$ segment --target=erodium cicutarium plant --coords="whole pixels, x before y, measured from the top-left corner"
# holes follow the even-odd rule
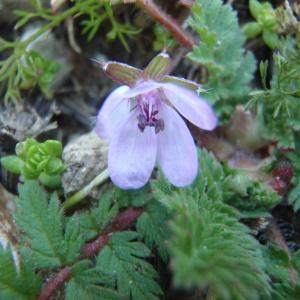
[[[210,105],[195,92],[200,86],[191,81],[167,75],[170,61],[167,53],[161,53],[152,60],[144,70],[137,69],[122,63],[110,62],[103,65],[104,72],[114,80],[123,85],[113,91],[108,97],[99,111],[95,130],[100,137],[109,140],[108,167],[110,177],[114,184],[123,189],[135,189],[144,186],[149,179],[156,163],[159,164],[164,174],[173,185],[183,187],[191,184],[197,175],[198,163],[196,147],[193,139],[181,115],[199,128],[206,130],[213,130],[217,124],[217,119]]]

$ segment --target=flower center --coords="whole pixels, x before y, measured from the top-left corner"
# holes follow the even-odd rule
[[[162,118],[159,118],[159,108],[160,102],[157,97],[156,93],[152,91],[144,95],[141,95],[137,97],[137,108],[138,106],[139,113],[137,117],[138,121],[138,128],[143,132],[147,126],[152,127],[154,127],[155,131],[156,134],[163,130],[164,128],[164,122]]]

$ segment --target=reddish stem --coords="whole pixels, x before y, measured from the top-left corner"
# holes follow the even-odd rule
[[[120,231],[125,229],[134,223],[143,212],[145,210],[142,208],[128,208],[122,212],[114,219],[109,228],[105,230],[106,231],[93,241],[89,243],[82,247],[81,252],[79,259],[83,259],[92,257],[98,254],[101,250],[107,243],[114,232]],[[54,276],[43,288],[37,300],[46,300],[50,298],[61,286],[71,278],[71,274],[72,266],[66,266],[57,273]]]
[[[108,234],[104,234],[102,235],[101,235],[95,240],[94,241],[87,244],[81,249],[80,259],[85,259],[93,256],[99,253],[101,249],[105,246],[109,239],[109,235]]]
[[[178,24],[176,20],[175,20],[160,8],[151,0],[137,0],[137,2],[143,10],[155,20],[158,22],[170,32],[173,36],[175,40],[184,47],[190,50],[192,50],[192,49],[196,44],[193,38],[189,33],[182,29],[182,27]]]
[[[195,2],[195,0],[179,0],[179,4],[188,8],[191,8]]]
[[[38,298],[38,300],[42,300],[49,299],[55,291],[56,291],[60,288],[62,284],[70,279],[71,275],[71,267],[69,267],[67,266],[62,269],[51,279],[49,281],[42,290]]]

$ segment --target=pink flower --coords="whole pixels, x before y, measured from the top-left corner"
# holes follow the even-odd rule
[[[205,130],[213,130],[217,124],[217,120],[213,111],[209,104],[197,95],[196,91],[199,87],[196,83],[179,78],[166,75],[169,67],[169,58],[165,53],[161,53],[152,60],[144,71],[122,64],[111,62],[105,64],[104,69],[109,76],[120,83],[126,84],[113,91],[108,97],[99,112],[95,129],[98,135],[102,138],[110,140],[108,159],[108,168],[111,179],[115,185],[123,189],[135,189],[144,186],[149,179],[156,163],[160,165],[164,174],[173,185],[183,187],[191,184],[197,175],[198,163],[196,147],[193,138],[180,114],[198,127]]]

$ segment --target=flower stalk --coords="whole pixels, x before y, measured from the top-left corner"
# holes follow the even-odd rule
[[[92,189],[101,184],[105,182],[109,177],[108,170],[106,169],[98,175],[87,185],[84,188],[77,192],[66,200],[62,205],[62,206],[65,210],[70,208],[74,206],[80,202],[90,193]]]
[[[192,50],[196,43],[193,38],[189,33],[182,29],[182,28],[171,16],[166,13],[160,8],[151,0],[136,0],[137,4],[150,16],[156,21],[162,25],[165,29],[171,33],[175,40],[184,47],[190,50]]]

